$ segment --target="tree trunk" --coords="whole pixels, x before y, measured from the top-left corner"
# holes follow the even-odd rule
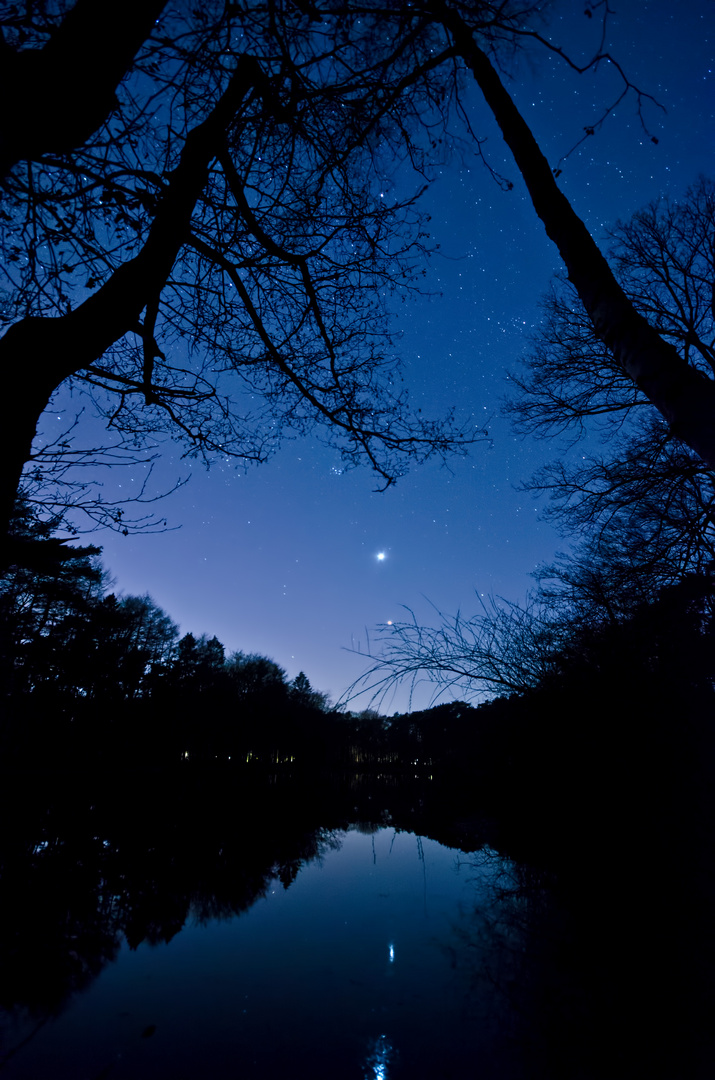
[[[157,298],[190,231],[191,215],[207,180],[209,167],[221,148],[224,134],[240,103],[259,77],[259,67],[254,59],[243,56],[225,92],[209,116],[188,134],[181,156],[140,253],[117,269],[99,290],[68,314],[57,317],[28,317],[11,326],[0,341],[0,368],[3,372],[3,390],[12,422],[0,425],[0,537],[6,536],[23,466],[29,458],[39,419],[58,386],[73,374],[97,362],[106,350],[128,332],[137,329],[146,304]]]
[[[473,74],[525,181],[534,207],[552,241],[556,244],[567,271],[588,313],[598,337],[605,343],[624,371],[642,391],[668,422],[673,436],[687,444],[710,467],[715,468],[715,383],[690,366],[637,311],[614,277],[607,262],[583,223],[557,185],[550,166],[487,56],[476,44],[471,31],[460,16],[443,8],[442,21],[452,36],[458,51]]]
[[[135,53],[149,35],[167,0],[122,0],[121,6],[104,0],[78,0],[43,49],[16,50],[4,43],[0,34],[0,97],[5,104],[0,121],[0,177],[4,177],[19,160],[37,158],[47,152],[62,154],[82,144],[110,115],[116,104],[116,88],[131,68]]]

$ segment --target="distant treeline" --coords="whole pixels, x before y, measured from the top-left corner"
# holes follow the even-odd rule
[[[474,708],[460,701],[388,719],[368,710],[358,714],[335,711],[302,671],[293,681],[271,658],[238,652],[227,656],[217,637],[184,635],[150,597],[118,597],[108,590],[97,547],[71,547],[53,537],[51,527],[39,522],[25,505],[18,508],[13,563],[1,576],[3,722],[0,731],[0,765],[155,766],[197,762],[242,763],[281,769],[339,768],[452,773],[501,801],[511,793],[533,791],[540,800],[567,798],[587,777],[602,777],[610,784],[636,770],[663,774],[662,762],[692,776],[695,759],[709,753],[713,713],[715,665],[712,579],[694,574],[622,623],[592,629],[565,651],[539,686]]]

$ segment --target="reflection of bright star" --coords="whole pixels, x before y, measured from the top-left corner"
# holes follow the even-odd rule
[[[381,561],[385,560],[386,556],[385,552],[379,552],[377,555],[377,561]]]

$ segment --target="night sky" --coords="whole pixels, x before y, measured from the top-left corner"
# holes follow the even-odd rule
[[[456,405],[459,417],[489,428],[490,438],[446,470],[434,464],[416,468],[384,494],[375,493],[376,481],[365,469],[343,472],[338,454],[309,439],[287,442],[272,462],[243,474],[231,461],[216,463],[210,471],[182,460],[168,443],[156,473],[159,483],[190,475],[189,483],[157,507],[177,529],[152,536],[97,535],[118,593],[150,594],[186,632],[216,634],[228,649],[268,654],[292,677],[304,669],[313,685],[337,700],[368,664],[353,652],[379,624],[404,618],[406,605],[425,623],[435,618],[431,605],[448,612],[475,613],[477,593],[523,600],[534,568],[565,545],[549,526],[539,521],[540,505],[514,488],[542,462],[559,454],[559,446],[515,438],[497,412],[508,387],[506,372],[517,367],[528,334],[538,321],[538,303],[559,263],[485,107],[471,90],[467,100],[475,129],[489,140],[485,149],[492,164],[514,181],[514,191],[502,193],[475,157],[443,170],[426,195],[431,231],[441,250],[429,261],[426,289],[438,295],[401,306],[396,315],[406,376],[414,404],[433,417]],[[668,112],[649,109],[646,117],[657,146],[642,130],[631,98],[563,164],[561,185],[597,240],[607,227],[662,194],[677,196],[711,166],[715,131],[714,49],[715,2],[708,0],[615,0],[610,47],[633,81],[657,97]],[[509,88],[553,166],[617,92],[612,70],[576,77],[559,61],[534,52],[533,63],[522,61]],[[598,20],[584,18],[582,3],[555,4],[568,16],[551,20],[547,34],[577,56],[590,54],[597,40]],[[142,477],[125,472],[108,477],[106,490],[140,486]],[[404,689],[381,703],[387,713],[408,706]],[[426,684],[413,696],[413,708],[428,704],[432,692]],[[52,412],[70,414],[77,406],[59,397]],[[349,706],[356,709],[370,703],[363,695]]]

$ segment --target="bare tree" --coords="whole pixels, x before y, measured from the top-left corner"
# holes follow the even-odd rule
[[[519,692],[536,685],[553,669],[556,654],[562,641],[562,624],[533,596],[523,605],[492,597],[487,604],[479,598],[480,613],[474,616],[452,615],[436,610],[437,626],[423,626],[408,608],[408,619],[379,626],[364,651],[355,650],[370,660],[371,665],[345,692],[344,701],[360,693],[370,692],[375,703],[383,703],[397,684],[407,684],[411,696],[420,684],[429,683],[433,688],[433,702],[444,694],[470,699]]]
[[[605,49],[608,3],[587,6],[603,12],[604,37],[591,62],[579,68],[538,27],[542,6],[525,0],[421,0],[415,4],[251,2],[194,6],[168,4],[130,62],[141,34],[138,19],[105,83],[116,87],[117,104],[50,151],[25,147],[5,179],[3,312],[7,329],[0,341],[6,398],[14,404],[15,430],[0,432],[2,520],[7,522],[24,463],[30,459],[38,419],[60,384],[87,390],[111,427],[140,441],[171,429],[193,454],[234,454],[248,461],[263,461],[287,434],[318,428],[350,465],[365,460],[387,485],[412,461],[465,448],[477,433],[426,420],[409,410],[388,325],[387,297],[416,289],[427,244],[415,192],[399,200],[389,179],[404,162],[422,177],[456,139],[452,121],[464,121],[460,137],[482,153],[461,94],[467,76],[474,77],[514,156],[537,213],[557,246],[597,337],[607,347],[619,371],[655,406],[674,435],[711,467],[715,462],[715,389],[712,378],[686,359],[634,304],[556,183],[554,173],[499,77],[498,65],[524,42],[534,42],[580,71],[613,59]],[[60,55],[73,56],[67,6],[61,5],[24,29],[36,47],[52,36]],[[623,92],[646,101],[615,62]],[[611,102],[585,135],[596,130],[617,102]]]
[[[436,72],[449,50],[435,50],[439,35],[423,16],[393,14],[395,38],[381,33],[384,11],[333,12],[325,24],[303,6],[216,3],[196,8],[170,5],[143,44],[105,123],[72,151],[64,138],[52,154],[29,147],[5,180],[3,313],[7,329],[0,341],[6,399],[13,403],[14,426],[0,434],[3,467],[0,501],[7,522],[25,461],[30,460],[39,418],[58,386],[69,383],[88,392],[112,429],[139,442],[171,429],[193,454],[232,454],[246,461],[264,461],[285,434],[320,428],[350,466],[365,459],[387,485],[412,461],[462,450],[479,436],[471,429],[429,420],[409,409],[387,323],[386,300],[394,290],[414,290],[426,239],[412,195],[399,202],[384,182],[396,154],[384,156],[382,142],[419,160],[408,134],[413,117],[432,110],[444,76]],[[73,55],[61,13],[50,28]]]
[[[138,444],[133,433],[117,432],[111,441],[97,433],[95,441],[89,441],[83,422],[85,409],[81,409],[71,420],[66,419],[61,431],[46,435],[39,429],[22,476],[22,500],[56,530],[60,529],[74,536],[102,528],[109,528],[124,534],[163,532],[171,527],[156,509],[162,499],[183,486],[187,478],[177,479],[170,488],[157,493],[153,485],[154,472],[162,446],[144,439]],[[107,486],[108,470],[126,473],[126,483]]]
[[[646,396],[635,387],[597,333],[573,284],[562,280],[545,299],[543,319],[521,372],[510,377],[516,388],[506,408],[520,433],[550,439],[560,435],[568,448],[583,441],[587,452],[560,458],[540,470],[524,487],[550,501],[545,515],[565,533],[573,547],[535,572],[536,588],[523,606],[495,599],[475,617],[439,613],[437,628],[421,626],[414,617],[381,630],[368,653],[373,665],[355,686],[383,696],[397,681],[433,683],[436,696],[452,690],[473,695],[522,691],[545,681],[572,655],[586,656],[599,635],[617,630],[686,576],[706,580],[715,565],[715,483],[711,469],[689,447],[675,439]],[[713,368],[715,337],[714,286],[715,184],[702,178],[681,199],[656,201],[610,233],[609,255],[622,287],[638,309],[688,364],[704,378]]]
[[[715,483],[712,472],[691,449],[676,440],[665,422],[654,414],[647,399],[624,375],[606,346],[599,340],[573,287],[563,281],[546,299],[543,320],[522,372],[512,377],[517,388],[506,408],[519,432],[538,437],[563,436],[569,443],[586,438],[586,454],[559,460],[541,469],[525,487],[550,498],[546,515],[571,537],[589,537],[580,561],[594,565],[618,562],[652,591],[673,582],[687,572],[699,572],[715,561]],[[623,287],[637,308],[703,380],[715,369],[715,315],[712,308],[715,283],[715,184],[703,177],[678,200],[660,199],[611,231],[609,256]],[[601,448],[593,450],[594,439],[600,440]]]
[[[502,133],[523,178],[535,210],[556,247],[593,328],[596,338],[606,346],[619,370],[660,413],[673,435],[695,452],[708,467],[715,468],[715,379],[704,374],[700,365],[689,362],[658,327],[651,324],[617,280],[605,257],[556,183],[554,172],[529,128],[503,84],[487,53],[489,46],[470,17],[468,5],[436,1],[434,10],[453,42],[457,52],[473,76]],[[557,53],[576,70],[587,70],[612,57],[601,47],[588,65],[580,68],[529,26],[515,26],[512,31],[515,37],[523,34]],[[623,77],[623,95],[632,88],[619,65],[615,65]],[[610,11],[607,3],[602,5],[606,18]],[[588,127],[586,136],[596,130]]]

